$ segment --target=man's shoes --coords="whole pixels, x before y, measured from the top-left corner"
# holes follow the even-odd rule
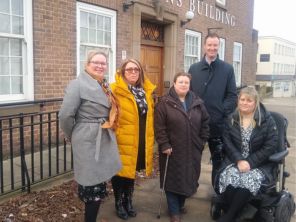
[[[170,218],[170,222],[181,222],[181,220],[180,215],[171,215]]]

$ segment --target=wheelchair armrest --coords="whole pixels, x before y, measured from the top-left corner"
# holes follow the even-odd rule
[[[284,159],[284,157],[285,157],[287,156],[289,152],[288,150],[285,150],[274,154],[269,157],[269,161],[278,163]]]

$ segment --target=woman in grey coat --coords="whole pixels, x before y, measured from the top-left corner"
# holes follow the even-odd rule
[[[107,58],[105,54],[97,51],[90,51],[85,66],[85,73],[80,74],[77,79],[71,81],[66,90],[62,106],[59,114],[60,122],[60,126],[64,133],[66,140],[70,141],[72,145],[74,161],[74,173],[75,179],[78,184],[78,196],[85,204],[85,222],[95,222],[100,205],[101,199],[105,197],[106,193],[106,182],[121,169],[121,165],[115,135],[113,131],[117,124],[118,107],[115,99],[104,77],[107,67]]]

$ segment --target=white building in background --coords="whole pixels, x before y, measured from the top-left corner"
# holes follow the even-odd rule
[[[291,42],[287,40],[278,37],[270,36],[265,36],[261,37],[258,37],[257,69],[256,78],[256,85],[271,87],[273,88],[273,97],[288,97],[295,96],[296,80],[296,43]]]

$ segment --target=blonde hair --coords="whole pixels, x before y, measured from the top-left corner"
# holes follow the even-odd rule
[[[91,61],[93,57],[97,55],[101,55],[105,57],[106,58],[106,62],[108,62],[108,58],[107,54],[101,51],[95,50],[90,50],[89,52],[88,50],[87,57],[85,62],[85,66],[87,66]]]
[[[246,87],[241,89],[239,93],[238,100],[239,100],[242,95],[246,95],[254,99],[255,101],[255,108],[253,114],[253,121],[252,126],[255,127],[256,123],[255,119],[254,118],[255,113],[257,110],[259,119],[257,124],[260,126],[261,124],[261,115],[260,104],[260,100],[259,95],[256,89],[252,86],[248,86]],[[240,122],[242,121],[242,117],[239,110],[238,110],[240,121]]]

